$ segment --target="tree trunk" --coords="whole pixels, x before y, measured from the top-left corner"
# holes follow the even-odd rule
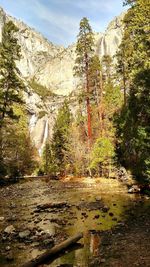
[[[103,85],[102,74],[102,70],[100,73],[100,92],[99,107],[99,113],[100,117],[99,115],[100,121],[100,134],[102,137],[103,133],[103,107],[102,109],[103,103],[102,105],[103,101]]]
[[[126,82],[125,71],[125,67],[123,62],[123,83],[124,97],[124,104],[126,107],[126,101],[127,103],[126,98]]]
[[[88,134],[89,148],[91,147],[92,137],[91,121],[91,110],[89,97],[87,97],[86,101],[87,105],[87,109],[88,123],[87,122],[88,126]]]
[[[59,253],[63,250],[67,248],[71,245],[74,244],[83,237],[83,234],[81,233],[79,233],[75,235],[74,236],[69,238],[65,241],[64,241],[58,245],[54,246],[52,249],[48,250],[44,253],[36,258],[22,265],[22,267],[36,267],[47,262],[52,257]]]
[[[92,134],[91,119],[91,109],[90,105],[89,90],[89,71],[88,60],[88,56],[89,55],[85,54],[86,68],[85,73],[86,71],[86,91],[87,95],[86,99],[87,111],[87,118],[88,116],[87,121],[88,137],[88,144],[89,148],[88,146],[89,150],[91,148],[92,138]]]

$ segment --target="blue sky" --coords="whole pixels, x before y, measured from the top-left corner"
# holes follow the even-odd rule
[[[51,41],[56,44],[67,46],[73,42],[75,42],[79,27],[79,23],[82,17],[86,16],[89,20],[93,30],[99,32],[103,32],[113,17],[119,15],[124,9],[122,4],[123,0],[0,0],[0,6],[5,9],[7,13],[23,21],[27,24],[43,34],[47,38]]]

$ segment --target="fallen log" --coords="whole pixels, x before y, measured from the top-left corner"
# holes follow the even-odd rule
[[[83,233],[79,233],[75,235],[74,236],[69,238],[61,243],[48,250],[44,253],[36,258],[22,265],[22,267],[36,267],[42,264],[43,264],[49,260],[50,260],[50,258],[61,252],[63,250],[69,247],[69,246],[74,244],[83,237]]]

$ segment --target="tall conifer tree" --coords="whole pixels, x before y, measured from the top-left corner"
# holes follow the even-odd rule
[[[19,77],[19,71],[16,65],[16,60],[20,60],[21,55],[20,52],[20,47],[17,42],[17,37],[16,39],[15,35],[18,30],[18,28],[13,24],[14,23],[10,21],[6,23],[5,24],[2,31],[2,40],[0,44],[0,169],[2,174],[4,172],[3,151],[3,131],[2,129],[4,125],[4,120],[5,118],[9,118],[11,119],[15,118],[13,110],[13,104],[16,103],[22,103],[21,91],[24,87],[22,82]]]
[[[17,42],[17,37],[16,39],[15,34],[18,30],[18,28],[12,23],[14,22],[9,21],[4,25],[2,33],[2,41],[0,45],[0,119],[1,121],[0,125],[2,125],[2,123],[5,117],[13,118],[13,104],[16,103],[21,103],[22,101],[21,97],[21,93],[20,93],[23,88],[23,84],[20,78],[19,77],[19,71],[16,65],[16,60],[20,60],[21,55],[20,52],[20,47]]]
[[[83,86],[85,87],[86,98],[87,114],[87,121],[88,136],[89,146],[90,146],[92,139],[92,135],[91,116],[90,97],[90,83],[89,85],[90,80],[89,75],[90,65],[91,59],[94,53],[93,46],[94,46],[94,42],[93,33],[90,25],[88,20],[85,16],[80,22],[80,26],[77,43],[76,50],[76,58],[74,70],[75,71],[75,75],[81,78],[83,82]]]
[[[149,0],[141,0],[131,1],[127,0],[125,4],[132,4],[126,15],[124,20],[125,26],[125,30],[121,46],[120,47],[120,55],[125,54],[122,59],[123,63],[126,66],[124,75],[125,74],[128,84],[128,93],[127,104],[122,111],[122,115],[120,118],[118,126],[119,146],[119,158],[121,158],[123,163],[126,167],[131,168],[136,177],[145,180],[150,180],[150,125],[149,127],[150,119],[150,86],[149,88],[150,80],[150,65],[149,61],[150,55],[150,40],[149,36],[150,26],[150,4]],[[126,48],[123,52],[125,45],[126,43]]]

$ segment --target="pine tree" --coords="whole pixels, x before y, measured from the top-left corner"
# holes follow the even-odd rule
[[[21,56],[20,51],[20,47],[17,42],[17,40],[15,36],[15,34],[18,30],[18,28],[12,23],[14,22],[8,21],[4,26],[2,32],[2,41],[0,44],[0,170],[2,174],[5,173],[4,168],[4,164],[2,154],[3,156],[3,131],[2,129],[4,125],[4,120],[8,118],[14,119],[17,116],[14,116],[13,108],[13,104],[16,103],[22,103],[22,101],[21,92],[24,87],[19,77],[19,71],[16,65],[16,60],[19,60]]]
[[[47,141],[44,148],[42,156],[42,172],[46,173],[44,174],[55,175],[56,170],[55,161],[53,154],[52,147],[51,143],[48,141]]]
[[[88,137],[89,146],[90,146],[92,139],[92,135],[91,116],[90,95],[90,84],[89,72],[91,59],[94,53],[93,47],[94,45],[93,33],[90,25],[88,20],[85,16],[80,22],[80,26],[77,43],[76,50],[76,59],[74,68],[75,74],[75,75],[80,77],[82,79],[83,85],[85,88],[86,102],[88,122],[87,121]]]
[[[91,94],[90,97],[94,100],[98,107],[99,107],[99,105],[102,100],[102,90],[103,92],[102,83],[102,70],[99,58],[97,55],[94,55],[91,59],[89,67],[89,85]]]
[[[114,146],[110,140],[106,137],[99,137],[94,145],[91,155],[91,162],[90,166],[91,170],[94,170],[97,174],[102,176],[104,175],[109,177],[111,168],[112,160],[113,159],[115,155]]]
[[[67,164],[68,158],[67,153],[67,149],[69,134],[69,127],[71,123],[71,115],[67,102],[65,101],[63,105],[58,112],[58,113],[54,127],[52,141],[51,145],[52,151],[52,156],[54,160],[53,162],[54,166],[55,172],[60,172],[62,176],[64,173],[65,175],[65,165]]]
[[[18,28],[12,23],[14,22],[9,21],[4,25],[2,33],[2,41],[0,45],[0,115],[1,125],[5,117],[7,117],[14,118],[13,113],[13,104],[16,103],[22,103],[21,92],[24,87],[22,82],[19,77],[19,71],[16,65],[16,60],[20,60],[21,55],[20,51],[20,47],[17,42],[17,37],[16,39],[15,34],[18,30]]]
[[[110,55],[104,55],[102,58],[102,65],[103,75],[103,79],[105,83],[108,83],[112,81],[112,59]]]
[[[150,2],[147,0],[138,0],[134,1],[126,1],[126,3],[131,3],[132,5],[124,19],[125,27],[125,31],[122,44],[120,48],[120,54],[126,53],[122,59],[126,67],[125,72],[128,84],[128,94],[127,105],[123,108],[121,116],[118,123],[118,132],[119,142],[118,146],[119,156],[125,166],[131,169],[138,179],[150,180],[150,128],[149,124],[150,120],[150,75],[149,77],[150,69],[149,59],[150,55],[150,41],[149,39],[150,19],[149,15],[150,11]],[[126,45],[125,50],[122,51],[125,43]]]
[[[1,154],[3,161],[3,166],[2,164],[3,170],[3,174],[13,178],[24,175],[25,174],[31,174],[33,171],[36,165],[37,156],[37,152],[30,138],[30,134],[29,133],[27,116],[26,112],[24,108],[18,104],[15,104],[13,108],[14,114],[14,116],[18,117],[20,119],[14,120],[7,118],[7,123],[4,123],[2,129],[1,127],[3,150],[2,148]],[[0,173],[2,174],[1,170]]]

